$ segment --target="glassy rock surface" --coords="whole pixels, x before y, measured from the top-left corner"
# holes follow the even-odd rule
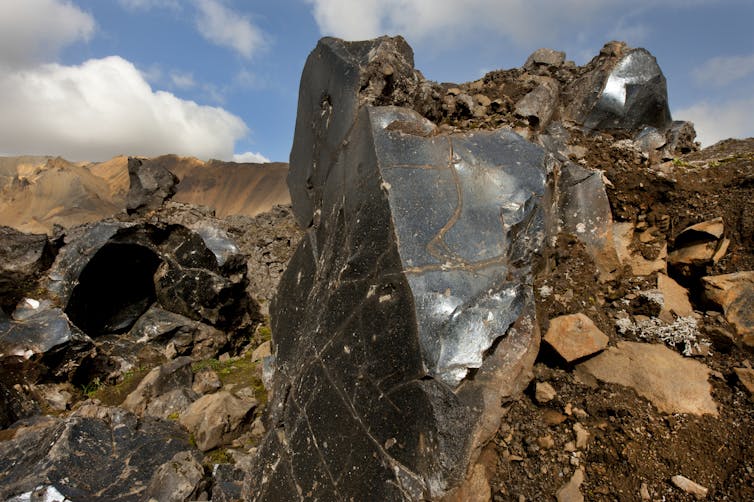
[[[606,45],[592,63],[596,66],[581,78],[574,81],[568,90],[571,101],[567,106],[566,115],[589,130],[614,130],[637,131],[646,126],[651,126],[665,131],[672,123],[668,104],[666,80],[655,58],[645,49],[629,49],[624,43],[614,42]]]
[[[440,496],[464,477],[469,458],[500,408],[501,397],[521,386],[539,340],[533,320],[532,266],[546,236],[544,205],[548,197],[548,158],[541,148],[506,130],[441,135],[433,124],[408,108],[374,105],[401,86],[381,86],[376,96],[365,83],[374,69],[414,60],[403,39],[383,39],[354,43],[324,38],[310,57],[304,71],[289,181],[297,220],[310,225],[281,282],[271,311],[276,363],[271,406],[272,431],[260,447],[259,464],[249,477],[246,495],[257,500],[290,499],[302,494],[325,501],[369,496],[379,500],[410,500]]]

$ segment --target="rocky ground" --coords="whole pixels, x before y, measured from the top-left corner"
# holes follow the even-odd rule
[[[542,334],[548,333],[556,317],[579,313],[587,315],[607,338],[610,348],[625,342],[659,343],[670,350],[651,361],[653,368],[667,367],[668,371],[644,374],[629,387],[592,378],[582,370],[590,356],[583,356],[569,362],[544,340],[534,371],[534,380],[525,395],[511,404],[500,430],[482,454],[494,500],[621,500],[694,500],[696,496],[675,485],[673,476],[683,476],[702,486],[708,500],[751,500],[754,496],[754,452],[750,443],[754,428],[751,374],[752,346],[740,319],[736,319],[704,292],[703,276],[735,273],[752,269],[754,194],[754,140],[730,140],[653,167],[637,153],[599,137],[584,138],[590,154],[577,161],[603,171],[611,184],[608,193],[616,222],[628,222],[640,231],[631,244],[635,252],[655,259],[667,245],[672,257],[659,260],[673,278],[686,286],[693,311],[664,316],[658,303],[653,313],[643,292],[657,293],[657,273],[639,276],[627,266],[616,280],[600,282],[595,265],[574,240],[563,235],[551,258],[549,269],[540,274],[536,289]],[[731,240],[726,252],[716,263],[709,257],[690,264],[674,262],[673,250],[679,246],[679,234],[689,225],[722,217],[725,238]],[[685,398],[678,384],[692,379],[691,372],[676,367],[675,355],[687,352],[689,359],[704,365],[717,413],[699,414],[698,401],[694,413],[680,413],[666,402]],[[751,281],[746,297],[740,296],[741,308],[751,330]],[[626,368],[613,359],[600,363],[620,374],[641,363],[636,357]],[[684,330],[678,320],[693,318],[695,326]],[[621,330],[626,320],[644,327],[633,330]],[[662,302],[674,298],[666,290]]]
[[[509,127],[544,147],[565,166],[568,160],[602,177],[608,192],[604,206],[586,205],[613,215],[602,226],[605,246],[594,245],[579,225],[565,225],[545,252],[533,281],[541,342],[526,392],[506,403],[502,424],[471,467],[469,480],[447,500],[508,501],[653,500],[754,500],[754,451],[749,444],[754,430],[754,319],[754,140],[729,140],[698,152],[687,123],[627,132],[588,132],[571,122],[586,116],[578,109],[568,109],[569,98],[607,59],[620,57],[626,46],[612,42],[586,67],[576,67],[555,51],[536,51],[521,69],[497,71],[467,84],[434,84],[414,77],[414,69],[399,59],[369,69],[360,97],[377,104],[407,104],[447,132]],[[172,177],[147,162],[131,181],[130,213],[80,227],[56,229],[53,236],[24,234],[0,227],[0,425],[0,500],[56,499],[149,500],[238,500],[269,422],[268,400],[270,337],[269,304],[300,236],[289,206],[278,206],[263,215],[216,217],[211,209],[163,200],[175,192]],[[155,191],[148,191],[153,179],[163,179]],[[92,303],[109,311],[86,309]]]

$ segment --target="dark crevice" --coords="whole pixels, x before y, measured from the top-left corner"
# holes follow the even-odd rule
[[[109,243],[102,247],[86,266],[79,277],[79,283],[74,289],[65,310],[71,321],[88,335],[93,336],[127,331],[142,314],[146,311],[156,298],[153,276],[161,261],[157,254],[145,247],[133,244]]]

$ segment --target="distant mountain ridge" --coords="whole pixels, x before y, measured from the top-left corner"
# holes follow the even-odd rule
[[[128,156],[118,156],[101,163],[70,162],[60,157],[44,156],[20,156],[16,157],[0,157],[0,225],[10,226],[26,232],[51,233],[55,224],[68,227],[113,216],[124,211],[129,182],[127,167]],[[220,218],[235,214],[251,216],[267,211],[277,204],[290,204],[290,198],[286,182],[288,167],[285,163],[256,164],[227,162],[212,160],[205,162],[195,158],[164,155],[153,159],[175,174],[181,180],[174,201],[211,207]]]

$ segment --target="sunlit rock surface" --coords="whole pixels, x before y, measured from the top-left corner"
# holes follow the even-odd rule
[[[665,131],[672,123],[668,104],[666,80],[655,58],[646,49],[629,49],[624,43],[614,42],[605,46],[596,60],[596,67],[581,78],[574,81],[567,92],[571,95],[571,101],[567,105],[567,116],[587,129],[639,131],[643,126],[651,126]]]
[[[412,53],[401,39],[382,39],[354,44],[325,38],[309,58],[302,80],[297,128],[289,180],[297,219],[309,227],[282,280],[271,311],[276,369],[270,406],[273,429],[260,448],[259,463],[248,480],[248,496],[257,500],[284,500],[304,495],[326,501],[370,496],[376,500],[411,500],[439,496],[463,478],[471,455],[499,411],[502,394],[518,391],[539,340],[533,320],[531,269],[545,236],[543,202],[547,197],[548,158],[543,150],[508,130],[439,134],[435,126],[408,108],[372,104],[413,93]],[[388,81],[388,85],[374,85],[374,69]]]

